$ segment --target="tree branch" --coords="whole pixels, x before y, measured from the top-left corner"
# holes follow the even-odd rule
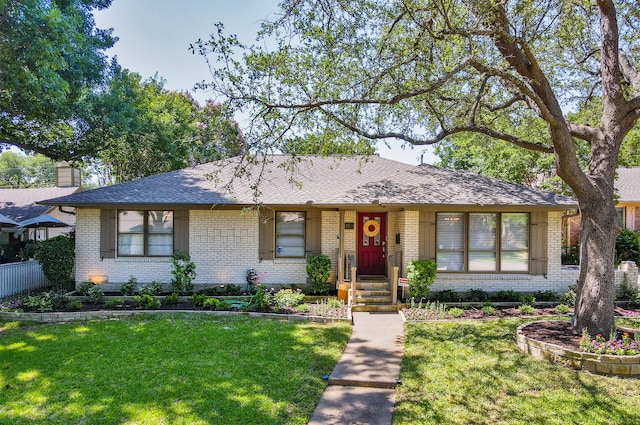
[[[621,50],[619,52],[619,57],[620,67],[623,74],[629,81],[633,89],[635,96],[640,96],[640,73],[634,68],[625,52]]]

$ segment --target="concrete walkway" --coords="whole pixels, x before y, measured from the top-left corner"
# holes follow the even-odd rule
[[[328,381],[329,385],[324,392],[308,425],[365,425],[391,425],[395,399],[395,388],[398,382],[404,342],[403,323],[398,313],[354,312],[353,317],[354,324],[351,336],[342,357],[329,377]]]

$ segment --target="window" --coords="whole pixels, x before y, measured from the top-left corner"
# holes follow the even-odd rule
[[[173,238],[174,228],[173,211],[119,211],[117,228],[118,230],[118,256],[171,256],[173,253]]]
[[[525,213],[437,213],[436,236],[437,240],[436,261],[440,271],[499,272],[529,272],[529,215]]]
[[[276,212],[276,222],[275,237],[276,249],[275,251],[276,257],[285,258],[305,258],[305,229],[306,219],[305,212]]]

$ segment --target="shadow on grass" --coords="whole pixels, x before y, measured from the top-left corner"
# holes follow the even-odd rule
[[[136,423],[207,424],[303,424],[307,422],[325,386],[321,376],[331,371],[344,349],[350,330],[349,326],[265,321],[243,317],[196,317],[169,314],[161,317],[139,317],[118,321],[101,321],[60,325],[28,325],[0,332],[0,423],[57,424],[81,423],[102,424]]]
[[[501,319],[492,321],[411,324],[406,327],[406,342],[401,374],[403,385],[399,390],[393,424],[440,423],[463,424],[518,424],[525,423],[548,424],[583,424],[640,423],[640,413],[636,407],[640,401],[640,381],[631,379],[608,378],[575,371],[543,361],[538,361],[518,350],[515,343],[516,328],[528,320],[514,319]]]

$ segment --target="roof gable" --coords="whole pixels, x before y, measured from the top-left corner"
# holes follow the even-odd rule
[[[237,159],[214,162],[67,196],[46,200],[47,205],[95,206],[100,205],[164,205],[169,206],[278,204],[283,205],[359,205],[377,203],[381,204],[412,205],[492,205],[574,207],[578,204],[574,199],[466,172],[450,170],[426,165],[414,166],[379,157],[335,157],[274,155],[252,164],[242,163]]]
[[[0,212],[10,218],[16,221],[21,221],[38,216],[47,212],[51,206],[37,204],[39,202],[54,197],[61,197],[69,195],[79,190],[79,187],[49,187],[47,188],[29,188],[7,189],[0,189]]]

